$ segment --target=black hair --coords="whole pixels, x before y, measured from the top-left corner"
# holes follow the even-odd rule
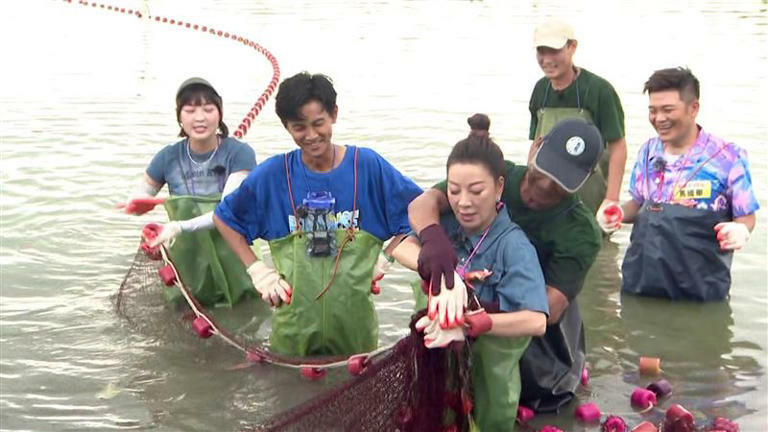
[[[451,152],[446,163],[446,171],[452,165],[456,163],[478,163],[487,168],[494,178],[505,177],[506,168],[503,153],[500,148],[488,135],[488,131],[490,124],[490,119],[485,114],[476,114],[467,119],[472,130],[467,138],[456,143]]]
[[[192,84],[180,91],[176,100],[176,113],[177,121],[180,122],[180,116],[183,106],[187,105],[200,106],[206,103],[213,103],[218,109],[220,116],[218,127],[220,132],[220,136],[224,138],[228,136],[228,128],[223,120],[223,108],[222,99],[214,89],[203,84]],[[182,126],[179,135],[181,137],[188,137]]]
[[[314,100],[320,103],[328,114],[333,114],[336,104],[336,93],[331,78],[325,75],[319,74],[310,74],[304,71],[286,79],[279,85],[275,100],[275,106],[276,112],[282,123],[285,127],[288,120],[300,120],[299,110],[307,103]]]
[[[651,93],[660,91],[676,89],[679,93],[680,99],[689,102],[699,99],[700,93],[700,87],[698,79],[692,73],[688,68],[679,67],[658,70],[654,72],[644,84],[643,92]]]

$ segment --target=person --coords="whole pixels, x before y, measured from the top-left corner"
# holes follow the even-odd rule
[[[440,225],[450,236],[453,250],[461,258],[456,270],[454,291],[465,290],[463,277],[480,302],[472,305],[477,309],[465,315],[466,327],[457,324],[443,329],[436,316],[425,315],[416,322],[415,329],[424,331],[425,345],[429,348],[445,348],[451,343],[471,339],[472,360],[473,404],[472,419],[480,431],[510,431],[514,429],[520,391],[519,360],[533,336],[540,336],[545,332],[548,307],[543,275],[539,266],[535,250],[520,227],[511,221],[509,214],[500,201],[505,182],[506,168],[501,150],[487,135],[487,116],[477,114],[469,119],[473,132],[454,146],[447,161],[447,197],[451,211],[441,216]],[[409,238],[393,252],[395,259],[416,271],[419,245],[414,236]]]
[[[576,297],[582,288],[586,274],[600,249],[601,234],[593,216],[574,193],[583,185],[599,160],[603,147],[599,130],[582,119],[570,118],[561,121],[538,143],[527,167],[507,162],[504,189],[501,198],[513,222],[520,226],[535,247],[546,284],[549,314],[546,332],[543,336],[533,338],[520,362],[520,370],[522,387],[520,403],[540,412],[555,411],[571,399],[579,382],[585,359],[584,331]],[[439,213],[448,210],[447,185],[442,181],[409,204],[409,219],[422,244],[417,265],[420,277],[431,285],[453,288],[455,279],[452,271],[458,261],[445,230],[439,224]]]
[[[228,196],[216,207],[214,219],[216,226],[246,267],[256,289],[264,301],[277,308],[273,316],[270,349],[282,354],[300,356],[327,355],[347,355],[374,350],[377,345],[378,324],[371,296],[371,283],[383,260],[379,258],[382,242],[394,236],[400,240],[408,231],[407,206],[422,190],[374,151],[363,147],[335,145],[332,141],[333,126],[337,119],[336,90],[327,76],[302,72],[284,80],[280,85],[276,97],[276,112],[287,132],[299,148],[291,152],[271,157],[255,168],[237,190]],[[248,244],[259,238],[266,240],[270,248],[274,268],[257,259]],[[389,246],[396,247],[398,241],[392,241]]]
[[[217,234],[204,232],[213,228],[213,208],[222,195],[226,195],[238,187],[249,171],[256,165],[255,152],[249,145],[228,135],[228,129],[223,120],[223,104],[221,96],[207,80],[194,76],[182,82],[176,93],[176,119],[180,127],[179,135],[182,139],[161,149],[150,162],[126,209],[129,213],[142,214],[153,207],[137,205],[143,197],[153,197],[167,184],[170,198],[162,201],[172,221],[163,225],[159,235],[150,242],[150,246],[169,243],[183,232],[191,233],[170,247],[170,253],[185,283],[203,304],[234,303],[252,288],[242,266],[230,258],[232,253]],[[163,291],[170,301],[180,300],[180,290],[173,288]]]
[[[607,80],[573,63],[573,58],[578,46],[578,42],[570,25],[560,20],[551,19],[537,26],[534,33],[534,43],[537,61],[545,76],[538,80],[533,89],[529,103],[530,117],[529,139],[534,140],[546,134],[560,119],[568,117],[579,117],[595,124],[600,131],[606,147],[596,172],[579,191],[579,196],[593,214],[607,205],[618,202],[627,156],[625,137],[624,114],[620,100],[615,90]]]
[[[619,228],[621,222],[634,223],[628,248],[622,264],[622,291],[640,295],[704,301],[724,299],[728,294],[731,280],[730,269],[733,253],[745,245],[755,224],[755,214],[759,207],[753,189],[746,152],[734,144],[705,131],[696,121],[699,110],[700,85],[698,80],[687,67],[656,70],[645,83],[644,90],[649,96],[649,121],[659,135],[641,145],[631,176],[629,192],[632,198],[610,212],[598,213],[598,221],[605,232],[612,232]]]

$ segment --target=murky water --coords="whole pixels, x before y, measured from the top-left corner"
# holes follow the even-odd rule
[[[0,426],[3,430],[80,430],[147,429],[196,431],[227,430],[261,419],[328,387],[330,382],[308,383],[293,372],[264,366],[233,372],[226,369],[242,359],[213,341],[202,342],[182,330],[176,315],[146,317],[159,327],[154,335],[134,331],[115,315],[111,300],[133,258],[141,225],[165,218],[161,210],[136,219],[117,212],[112,205],[125,197],[156,150],[174,140],[173,98],[177,84],[192,74],[209,78],[224,97],[226,123],[235,127],[270,80],[271,69],[263,57],[231,41],[62,1],[36,0],[4,4],[0,25],[2,59],[1,177]],[[531,45],[533,23],[548,15],[566,16],[575,26],[580,42],[577,63],[607,78],[616,86],[624,104],[631,164],[639,145],[652,134],[641,84],[655,68],[688,64],[703,82],[700,121],[709,131],[737,142],[749,152],[753,178],[762,208],[768,208],[767,122],[768,22],[766,1],[691,2],[654,0],[641,2],[514,2],[190,1],[122,1],[115,4],[228,30],[256,40],[277,55],[285,77],[303,69],[332,75],[339,91],[340,117],[335,129],[336,143],[372,146],[425,188],[441,178],[450,146],[467,134],[465,117],[479,110],[492,116],[492,133],[511,160],[522,161],[527,149],[528,97],[539,72]],[[719,414],[737,418],[745,431],[765,431],[768,420],[768,385],[765,374],[768,327],[765,209],[748,246],[735,257],[730,303],[689,304],[621,297],[618,267],[628,243],[628,227],[606,243],[579,299],[585,319],[592,381],[578,396],[635,422],[641,417],[629,407],[628,397],[635,385],[648,383],[635,374],[638,355],[661,356],[665,376],[676,385],[674,398],[702,416]],[[378,303],[384,344],[400,338],[410,312],[408,274],[401,269],[386,278]],[[294,147],[274,114],[271,102],[246,137],[260,159]],[[568,430],[597,429],[571,423],[570,407],[563,414],[538,419],[535,424],[555,423]]]

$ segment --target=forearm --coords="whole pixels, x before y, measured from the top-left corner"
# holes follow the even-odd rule
[[[505,337],[539,336],[544,334],[546,330],[547,318],[545,313],[527,310],[520,310],[522,311],[488,314],[493,324],[491,330],[486,334]]]
[[[748,215],[734,218],[733,221],[736,222],[744,224],[750,232],[752,232],[754,228],[756,221],[755,213],[750,215]]]
[[[627,156],[626,140],[621,138],[616,140],[609,142],[607,146],[610,152],[609,167],[607,175],[607,186],[605,199],[618,202],[624,173]]]
[[[636,202],[633,198],[621,204],[624,215],[622,222],[625,223],[633,223],[641,207],[642,206]]]
[[[257,257],[242,235],[228,226],[223,222],[214,214],[213,219],[215,225],[219,232],[226,242],[235,253],[244,265],[247,268],[257,260]]]
[[[547,285],[546,287],[549,311],[550,315],[546,320],[547,325],[552,325],[559,322],[564,312],[570,304],[567,296],[559,289],[555,287]]]
[[[399,263],[410,270],[417,271],[418,264],[417,263],[419,254],[421,247],[415,237],[407,237],[391,251],[391,256]]]
[[[443,193],[436,189],[429,189],[413,200],[408,207],[408,214],[409,222],[413,230],[418,234],[425,228],[434,224],[439,223],[441,211],[447,208],[448,204],[447,199]]]

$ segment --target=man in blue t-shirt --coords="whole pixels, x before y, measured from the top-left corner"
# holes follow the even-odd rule
[[[337,117],[336,93],[328,76],[303,72],[282,81],[276,97],[276,112],[299,149],[269,158],[252,171],[236,192],[226,197],[215,210],[215,225],[247,268],[255,287],[264,301],[278,308],[275,314],[270,342],[272,349],[284,354],[307,355],[352,354],[376,349],[378,326],[370,295],[375,266],[383,264],[379,258],[382,242],[408,232],[407,206],[422,190],[373,150],[359,147],[332,144],[332,127]],[[257,259],[248,245],[258,238],[269,241],[274,268]]]

